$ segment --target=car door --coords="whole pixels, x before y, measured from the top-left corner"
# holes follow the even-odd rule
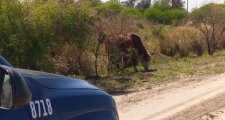
[[[1,109],[0,107],[0,120],[30,120],[30,118],[28,114],[28,112],[25,108],[24,106],[23,108],[22,108],[15,110],[11,110]]]

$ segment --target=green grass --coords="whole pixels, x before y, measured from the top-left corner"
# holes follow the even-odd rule
[[[195,77],[207,75],[219,74],[225,72],[225,51],[219,51],[212,56],[205,54],[204,55],[200,57],[184,58],[176,58],[160,55],[154,55],[151,67],[152,68],[158,70],[155,72],[143,72],[142,69],[143,69],[141,65],[138,66],[139,72],[134,72],[132,68],[127,68],[124,72],[117,75],[108,76],[98,80],[94,80],[94,83],[91,79],[91,82],[100,87],[110,92],[118,92],[132,90],[142,87],[149,89],[153,86],[165,82],[171,82],[179,80],[185,77],[186,78],[191,77]]]

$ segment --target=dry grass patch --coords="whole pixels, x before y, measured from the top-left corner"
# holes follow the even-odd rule
[[[160,45],[162,53],[170,56],[174,56],[185,57],[189,56],[193,54],[200,56],[204,53],[204,49],[205,47],[203,37],[201,33],[198,29],[191,27],[187,27],[183,26],[185,27],[176,27],[171,29],[166,33],[164,41],[163,39]]]

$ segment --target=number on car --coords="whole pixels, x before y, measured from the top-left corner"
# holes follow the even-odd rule
[[[46,99],[44,100],[40,100],[32,101],[30,102],[30,106],[32,118],[35,118],[33,119],[43,117],[50,115],[54,114],[53,113],[52,105],[50,99]]]

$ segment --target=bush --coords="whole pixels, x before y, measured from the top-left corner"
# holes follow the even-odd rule
[[[181,57],[186,57],[192,54],[195,54],[199,56],[203,54],[205,46],[204,44],[203,37],[200,31],[194,28],[188,27],[176,27],[169,31],[166,35],[165,40],[162,40],[160,45],[162,54],[165,54],[169,56],[173,56],[177,55]]]
[[[194,10],[191,14],[191,16],[200,30],[204,36],[207,47],[207,50],[209,55],[213,55],[216,50],[218,46],[219,41],[223,38],[222,37],[223,32],[225,32],[224,26],[225,16],[225,9],[224,4],[215,4],[211,3],[213,4],[208,4],[198,9]]]
[[[7,58],[11,63],[18,67],[32,69],[49,71],[53,71],[55,66],[52,60],[56,56],[60,54],[57,50],[60,49],[62,52],[65,44],[70,44],[70,48],[71,48],[78,53],[77,56],[82,57],[86,50],[86,46],[88,38],[91,32],[91,25],[94,20],[93,16],[88,9],[83,9],[82,7],[76,6],[78,4],[63,4],[55,0],[39,1],[23,1],[23,2],[3,0],[0,5],[0,22],[1,20],[0,28],[1,54]],[[81,58],[76,61],[81,64]],[[66,57],[65,59],[71,59]]]
[[[135,19],[142,19],[144,17],[142,13],[136,9],[134,8],[126,8],[121,12],[122,16],[129,16],[134,18]]]
[[[225,49],[225,31],[222,36],[222,38],[218,43],[218,49]]]
[[[155,25],[157,26],[153,26],[152,29],[152,33],[154,36],[155,37],[156,37],[162,40],[163,39],[165,39],[165,35],[166,29],[164,25]]]
[[[108,16],[106,15],[111,15],[114,14],[112,15],[118,14],[122,13],[121,12],[124,8],[125,7],[121,4],[117,2],[114,2],[111,1],[107,2],[100,7],[100,11],[102,14]]]
[[[21,3],[17,1],[9,1],[3,0],[0,6],[0,21],[5,21],[1,22],[0,39],[1,43],[3,43],[3,46],[0,46],[2,49],[2,54],[13,64],[18,67],[33,69],[39,69],[47,71],[51,71],[54,70],[50,67],[53,67],[49,60],[52,49],[55,44],[56,37],[53,28],[54,25],[51,16],[55,16],[52,13],[57,5],[57,3],[53,1],[50,1],[48,6],[41,1],[36,4],[28,4],[28,2]]]
[[[177,20],[178,21],[186,17],[187,16],[187,12],[185,10],[177,9],[173,9],[169,10],[167,14],[169,15],[170,22],[174,21],[172,20]]]
[[[159,8],[153,7],[146,9],[144,13],[145,17],[149,20],[151,20],[155,22],[158,22],[162,24],[172,24],[174,20],[175,21],[178,21],[186,17],[187,16],[187,12],[185,10],[179,9],[173,9],[163,10]]]
[[[163,17],[165,16],[163,11],[157,8],[149,8],[145,10],[144,13],[145,17],[149,20],[153,20],[151,21],[157,22],[164,23],[165,18]]]

